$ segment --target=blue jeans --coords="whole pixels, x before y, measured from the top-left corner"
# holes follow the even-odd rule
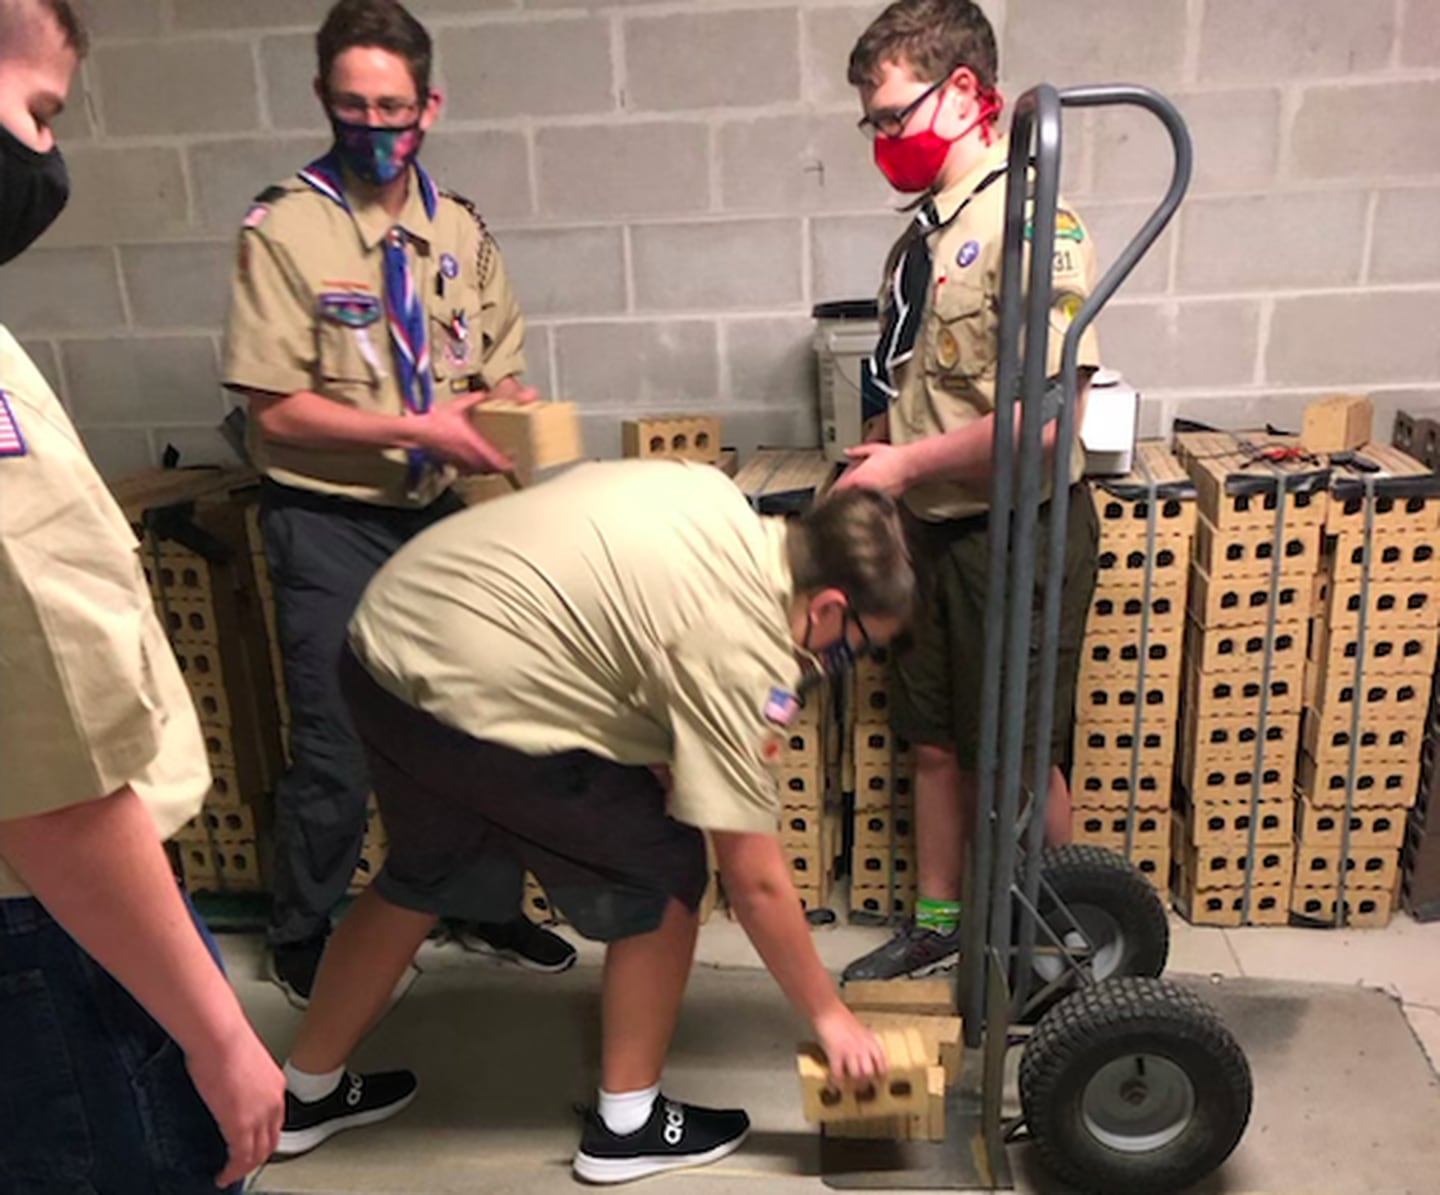
[[[215,1177],[225,1165],[227,1151],[217,1125],[195,1091],[177,1043],[32,899],[0,899],[0,1195],[216,1195]],[[219,967],[219,952],[202,923],[194,919]]]

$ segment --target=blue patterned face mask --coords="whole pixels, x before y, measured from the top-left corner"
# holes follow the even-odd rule
[[[839,679],[853,669],[859,656],[871,654],[873,647],[872,640],[860,616],[848,605],[844,617],[841,636],[833,643],[818,649],[810,647],[810,640],[813,629],[813,620],[807,620],[805,640],[801,646],[806,656],[803,662],[807,675],[805,679],[815,683],[822,679]],[[858,650],[850,642],[849,629],[852,624],[859,630],[862,642]]]
[[[334,150],[345,166],[362,181],[377,186],[388,184],[403,175],[417,159],[424,137],[418,119],[410,124],[396,127],[362,124],[346,121],[331,112],[330,120],[334,136]]]

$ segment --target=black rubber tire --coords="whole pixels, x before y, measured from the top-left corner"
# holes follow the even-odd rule
[[[1185,1190],[1217,1169],[1237,1146],[1248,1122],[1254,1093],[1249,1065],[1238,1043],[1213,1009],[1193,992],[1161,979],[1121,978],[1086,988],[1060,1003],[1041,1020],[1023,1051],[1019,1075],[1020,1099],[1031,1136],[1045,1163],[1059,1177],[1081,1190],[1099,1195],[1160,1195]],[[1085,1087],[1106,1064],[1131,1054],[1162,1058],[1182,1070],[1193,1090],[1193,1109],[1174,1140],[1142,1152],[1127,1152],[1097,1138],[1082,1112]]]
[[[1070,844],[1046,849],[1041,858],[1042,874],[1062,903],[1074,913],[1088,906],[1112,919],[1125,940],[1120,956],[1103,963],[1101,973],[1091,973],[1096,982],[1127,976],[1157,977],[1163,973],[1168,958],[1169,924],[1164,903],[1150,880],[1119,853],[1091,844]],[[1042,886],[1039,910],[1049,926],[1063,938],[1071,923]],[[1033,1021],[1080,985],[1077,977],[1063,986],[1025,1019]],[[1039,991],[1045,982],[1038,973],[1032,981],[1032,992]],[[1037,934],[1037,942],[1049,944],[1044,934]],[[1096,942],[1097,953],[1104,944]]]

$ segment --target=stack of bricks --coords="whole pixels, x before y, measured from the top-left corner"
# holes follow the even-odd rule
[[[1425,742],[1422,751],[1420,786],[1416,804],[1409,814],[1402,864],[1401,892],[1405,907],[1416,920],[1426,922],[1440,920],[1440,791],[1437,787],[1437,773],[1440,769],[1440,672],[1437,673],[1432,695]]]
[[[1365,445],[1359,452],[1371,468],[1363,472],[1342,463],[1332,467],[1321,567],[1315,585],[1299,775],[1300,802],[1293,911],[1304,920],[1360,926],[1386,924],[1392,912],[1408,812],[1418,793],[1440,618],[1440,505],[1432,473],[1390,445]],[[1371,478],[1373,511],[1367,520],[1365,484]],[[1348,836],[1344,826],[1348,792],[1351,808]],[[1344,872],[1345,908],[1337,907]],[[1369,548],[1368,586],[1365,581],[1367,543]],[[1361,642],[1362,604],[1366,609]]]
[[[282,765],[267,639],[252,569],[246,528],[247,510],[254,497],[253,475],[241,470],[153,470],[115,483],[115,495],[141,540],[141,560],[156,608],[193,699],[213,779],[203,811],[175,836],[179,867],[187,889],[196,892],[251,892],[265,889],[271,790]]]
[[[1306,621],[1326,506],[1325,471],[1311,460],[1265,461],[1245,451],[1234,436],[1220,434],[1179,436],[1176,449],[1196,485],[1199,508],[1188,607],[1179,804],[1174,833],[1177,861],[1176,898],[1182,913],[1197,924],[1284,924],[1288,921],[1294,866],[1294,784],[1305,672]],[[1276,484],[1284,486],[1278,570],[1273,570],[1277,529]]]
[[[854,670],[851,733],[854,795],[852,827],[850,911],[867,919],[887,920],[910,915],[914,905],[917,883],[914,819],[914,761],[911,749],[894,735],[889,724],[888,660],[883,652],[859,662]]]
[[[1187,571],[1195,522],[1194,488],[1163,443],[1140,443],[1134,470],[1125,477],[1097,484],[1092,492],[1100,527],[1096,591],[1087,620],[1078,680],[1071,787],[1073,840],[1101,845],[1125,855],[1164,892],[1169,883],[1171,842],[1170,788],[1175,756]]]
[[[825,906],[830,897],[834,862],[839,850],[837,813],[826,801],[825,725],[828,705],[823,688],[811,691],[784,732],[778,762],[778,773],[781,808],[780,842],[804,910],[813,911]]]

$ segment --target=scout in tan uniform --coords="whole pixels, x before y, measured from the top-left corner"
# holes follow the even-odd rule
[[[339,696],[336,674],[345,625],[373,572],[409,537],[463,506],[449,487],[458,472],[503,470],[509,462],[475,432],[467,411],[489,395],[524,399],[524,326],[496,246],[470,202],[438,188],[415,158],[442,102],[430,85],[431,41],[423,27],[395,0],[340,0],[318,35],[317,92],[335,128],[332,152],[260,195],[244,222],[234,279],[224,369],[226,384],[250,400],[253,457],[267,476],[261,505],[265,547],[273,581],[291,722],[292,766],[277,787],[275,897],[270,933],[274,978],[299,1006],[307,1000],[335,907],[344,894],[361,849],[369,784],[364,758]],[[521,875],[495,872],[489,921],[452,927],[467,948],[488,948],[540,970],[563,970],[575,959],[571,946],[519,916]]]
[[[0,1188],[7,1192],[93,1191],[116,1195],[203,1195],[238,1182],[273,1150],[282,1118],[282,1076],[246,1021],[205,932],[176,886],[160,843],[199,811],[211,780],[192,702],[151,605],[133,533],[90,462],[62,405],[8,331],[0,327],[0,854]],[[87,38],[66,0],[0,0],[0,264],[16,257],[58,216],[69,194],[67,171],[51,131]]]
[[[719,470],[672,461],[584,465],[542,487],[469,510],[421,534],[379,571],[352,623],[343,686],[370,761],[391,847],[383,870],[336,932],[286,1073],[344,1080],[330,1097],[306,1103],[290,1098],[279,1150],[300,1153],[346,1127],[372,1122],[406,1105],[416,1085],[409,1072],[355,1077],[341,1068],[441,909],[466,909],[496,857],[529,868],[579,933],[606,942],[601,1091],[573,1164],[588,1182],[619,1182],[715,1160],[737,1148],[750,1123],[744,1113],[685,1105],[659,1096],[661,1071],[693,955],[699,903],[709,878],[701,829],[711,831],[727,897],[790,1002],[812,1022],[836,1075],[859,1079],[884,1067],[878,1044],[845,1007],[817,956],[777,838],[779,803],[774,766],[806,670],[813,677],[897,633],[911,604],[913,581],[895,505],[879,494],[853,489],[791,523],[759,517]]]
[[[866,369],[867,440],[841,485],[871,486],[903,497],[915,558],[926,584],[912,644],[896,657],[893,726],[917,746],[918,898],[915,917],[886,944],[850,965],[846,978],[884,979],[952,965],[960,944],[959,922],[964,844],[973,815],[980,711],[975,696],[983,659],[984,606],[988,571],[988,504],[1008,145],[995,131],[1000,110],[994,34],[981,9],[969,0],[897,0],[863,33],[850,59],[849,80],[859,91],[878,166],[898,190],[923,194],[912,221],[892,253],[887,270],[882,337]],[[1080,647],[1094,577],[1097,525],[1089,494],[1078,483],[1070,494],[1068,527],[1051,528],[1048,502],[1042,507],[1036,553],[1043,561],[1049,534],[1065,533],[1067,546],[1054,726],[1051,743],[1033,742],[1034,684],[1027,719],[1027,751],[1047,751],[1054,765],[1062,764],[1070,736]],[[1050,370],[1058,374],[1064,330],[1090,289],[1095,270],[1094,245],[1077,215],[1062,204],[1057,218]],[[1047,815],[1047,841],[1069,840],[1069,792],[1059,766],[1054,766]],[[1084,382],[1100,361],[1094,336],[1086,332],[1078,354]],[[1077,484],[1084,463],[1078,442],[1057,449],[1071,454]],[[1055,451],[1053,420],[1046,429],[1047,450]]]

